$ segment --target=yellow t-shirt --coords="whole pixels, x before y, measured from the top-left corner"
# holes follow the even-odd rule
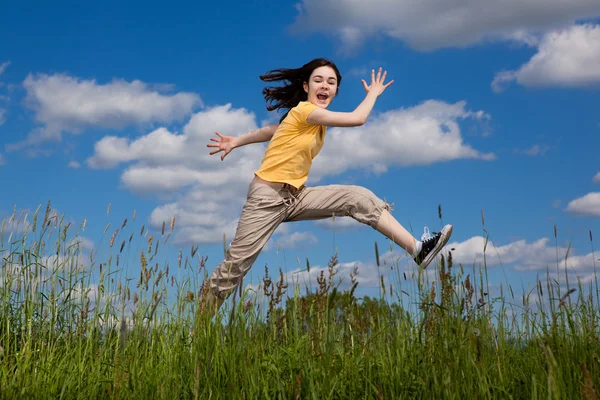
[[[268,145],[260,167],[254,174],[267,181],[274,182],[287,183],[299,189],[306,182],[312,162],[322,148],[326,131],[325,126],[311,124],[307,122],[308,115],[318,107],[314,104],[309,102],[300,102],[297,106],[291,109],[274,134]]]

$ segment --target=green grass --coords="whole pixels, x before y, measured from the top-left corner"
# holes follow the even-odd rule
[[[336,275],[337,257],[333,255],[326,271],[313,282],[287,282],[280,270],[275,278],[266,269],[260,292],[238,290],[213,321],[196,312],[206,273],[206,261],[196,247],[176,254],[170,265],[167,244],[175,221],[167,222],[154,238],[145,227],[132,228],[135,219],[104,230],[105,238],[90,255],[77,241],[86,225],[70,226],[48,206],[44,215],[13,215],[0,229],[1,274],[0,279],[0,397],[5,398],[88,398],[127,399],[167,398],[388,399],[466,399],[596,399],[600,385],[598,285],[596,280],[587,287],[570,281],[570,292],[561,293],[561,282],[548,278],[538,282],[534,290],[518,295],[509,287],[493,298],[489,293],[486,265],[454,265],[449,252],[433,268],[431,281],[425,273],[395,263],[392,276],[381,276],[380,298],[357,298],[356,269],[348,285],[340,287]],[[28,228],[11,234],[6,227],[19,221]],[[374,259],[381,266],[377,245]]]

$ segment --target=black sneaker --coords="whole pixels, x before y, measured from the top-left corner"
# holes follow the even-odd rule
[[[430,235],[427,227],[425,227],[424,233],[421,239],[422,241],[422,246],[418,255],[414,257],[414,261],[422,268],[426,268],[439,252],[451,237],[453,226],[448,224],[443,227],[442,231],[437,233],[435,231],[433,236]]]

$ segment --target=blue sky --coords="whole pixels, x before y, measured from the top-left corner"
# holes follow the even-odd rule
[[[98,5],[78,3],[4,5],[0,27],[0,177],[4,189],[0,198],[0,219],[10,216],[14,208],[31,211],[51,200],[54,209],[76,223],[87,220],[85,239],[97,246],[107,222],[117,226],[136,209],[138,225],[145,224],[156,234],[164,220],[177,219],[171,250],[199,245],[211,271],[221,259],[223,233],[231,240],[253,170],[259,166],[265,144],[254,144],[233,151],[224,162],[209,156],[205,145],[216,130],[235,136],[279,118],[266,111],[258,76],[273,68],[299,66],[316,57],[333,58],[344,75],[339,94],[330,109],[351,111],[365,96],[360,80],[368,77],[369,69],[383,66],[395,83],[379,99],[367,124],[359,128],[329,130],[323,151],[315,161],[309,184],[345,183],[363,185],[394,204],[394,216],[419,238],[425,225],[438,230],[437,204],[443,206],[443,222],[455,225],[451,243],[455,260],[470,266],[480,261],[483,247],[481,213],[484,209],[486,229],[505,268],[490,260],[491,281],[526,286],[556,263],[557,252],[562,259],[571,242],[569,274],[589,281],[600,256],[592,253],[589,230],[600,236],[600,3],[591,0],[547,1],[542,11],[538,1],[501,1],[484,9],[468,0],[412,4],[405,1],[300,0],[296,2],[220,2],[211,4],[108,2]],[[365,293],[376,289],[379,271],[374,266],[374,241],[388,252],[386,239],[371,229],[344,219],[332,222],[286,224],[278,230],[252,270],[247,283],[256,282],[268,263],[272,272],[279,266],[292,273],[307,256],[315,266],[325,265],[336,247],[345,271],[359,264]],[[396,246],[388,258],[400,257],[403,268],[414,268]]]

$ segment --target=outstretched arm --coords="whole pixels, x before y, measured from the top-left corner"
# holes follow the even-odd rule
[[[271,124],[258,129],[250,131],[236,138],[235,139],[236,143],[236,147],[240,147],[252,143],[265,142],[270,141],[280,124]]]
[[[366,91],[366,97],[353,112],[333,112],[325,109],[317,108],[307,117],[307,122],[317,125],[345,127],[358,126],[363,125],[366,121],[377,99],[394,81],[384,84],[387,71],[382,72],[382,68],[380,68],[375,78],[375,70],[372,70],[371,77],[371,85],[368,86],[364,80],[361,81]]]
[[[235,148],[243,146],[252,143],[265,142],[270,140],[279,126],[278,124],[274,124],[250,131],[237,137],[225,136],[216,131],[217,138],[210,138],[211,141],[216,142],[207,144],[207,147],[212,147],[217,148],[208,154],[213,155],[222,151],[221,160],[224,160],[225,156],[231,152]]]

